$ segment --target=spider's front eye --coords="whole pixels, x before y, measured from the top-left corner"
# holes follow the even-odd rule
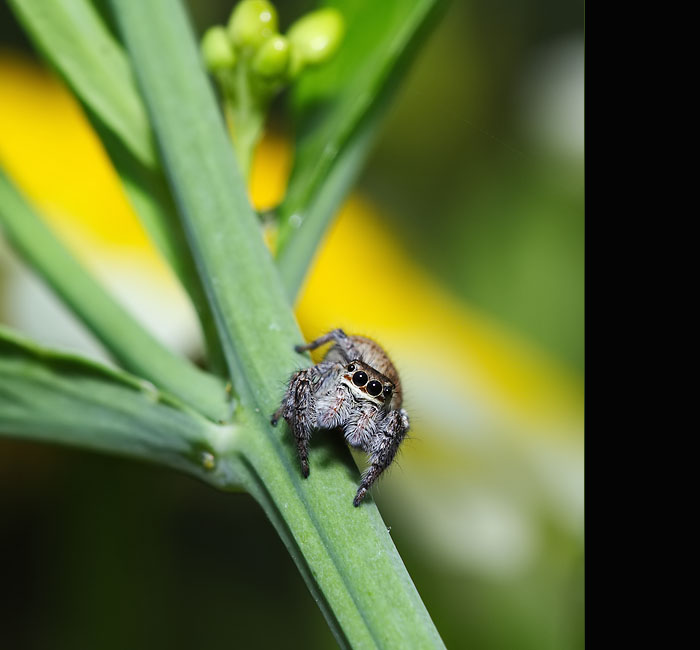
[[[367,386],[367,391],[370,395],[374,396],[378,396],[382,391],[382,386],[380,382],[376,380],[371,380]]]
[[[391,397],[393,390],[391,386],[385,386],[383,390],[384,396],[388,399]]]
[[[354,372],[355,368],[356,368],[355,364],[350,364],[347,368],[348,371],[350,372]]]
[[[367,383],[368,379],[368,375],[362,371],[358,371],[353,375],[352,379],[354,384],[358,386],[363,386]]]

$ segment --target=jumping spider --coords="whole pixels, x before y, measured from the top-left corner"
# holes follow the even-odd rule
[[[398,373],[382,348],[372,340],[361,336],[348,336],[340,329],[336,329],[308,344],[294,346],[297,352],[312,350],[330,341],[334,342],[322,361],[313,367],[298,371],[291,377],[281,405],[270,420],[274,427],[282,416],[287,422],[295,438],[303,476],[309,476],[308,450],[311,433],[315,428],[328,429],[341,428],[348,444],[369,453],[371,466],[364,474],[353,503],[357,508],[380,473],[390,465],[409,428],[409,417],[402,407],[402,392]]]

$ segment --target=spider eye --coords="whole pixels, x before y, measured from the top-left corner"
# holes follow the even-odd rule
[[[353,372],[354,371],[356,367],[355,364],[350,364],[347,368],[347,369],[349,372]]]
[[[382,386],[380,382],[376,380],[371,380],[367,386],[367,391],[370,395],[374,396],[378,396],[382,391]]]
[[[391,386],[385,386],[383,390],[384,396],[388,399],[390,398],[393,392],[393,390]]]
[[[364,386],[368,380],[368,376],[365,372],[361,371],[357,371],[352,378],[354,384],[358,386]]]

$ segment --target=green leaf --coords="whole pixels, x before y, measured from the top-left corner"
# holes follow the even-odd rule
[[[89,0],[10,0],[14,11],[37,46],[66,81],[83,104],[88,117],[100,136],[107,151],[121,178],[130,201],[153,241],[180,279],[191,298],[201,321],[209,359],[213,370],[222,371],[221,352],[215,333],[211,315],[178,219],[177,213],[161,170],[148,117],[122,46],[114,37],[93,5]]]
[[[238,447],[248,474],[244,484],[264,508],[287,547],[343,647],[442,647],[441,640],[403,565],[375,505],[369,500],[358,509],[351,506],[359,478],[346,448],[330,452],[317,446],[311,453],[312,475],[303,480],[288,431],[270,428],[268,419],[282,397],[284,384],[293,368],[308,364],[308,358],[293,354],[293,345],[302,341],[273,261],[263,243],[256,217],[247,200],[247,196],[212,89],[202,69],[195,40],[180,3],[167,0],[140,2],[113,0],[115,13],[139,79],[188,236],[223,342],[225,352],[242,405],[237,414],[242,427]]]
[[[364,164],[375,137],[381,111],[375,110],[370,118],[363,121],[359,128],[333,166],[306,208],[304,220],[298,232],[294,233],[285,246],[281,246],[278,250],[276,261],[289,301],[293,304],[302,285],[306,274],[313,260],[327,227],[347,194],[353,186]]]
[[[81,266],[55,237],[0,169],[0,226],[13,246],[96,335],[119,362],[127,369],[135,372],[188,403],[215,420],[228,420],[230,409],[226,402],[224,385],[221,380],[200,370],[186,360],[172,353],[151,335],[101,287],[95,279]]]
[[[278,254],[279,264],[290,299],[295,297],[318,243],[345,195],[354,183],[371,146],[376,129],[398,84],[440,8],[445,4],[444,0],[416,0],[408,3],[403,0],[333,0],[324,4],[338,8],[345,20],[347,30],[338,52],[330,62],[306,72],[292,91],[291,100],[296,114],[297,134],[294,165],[285,198],[279,209],[280,223]]]
[[[212,443],[225,435],[232,441],[237,434],[233,426],[217,427],[201,416],[159,391],[149,382],[80,357],[45,349],[0,326],[0,432],[11,436],[58,443],[127,456],[172,467],[210,481],[225,481],[216,465],[216,452]],[[227,466],[225,482],[232,486],[233,480]]]
[[[99,117],[104,126],[122,140],[134,157],[147,167],[157,167],[157,155],[146,111],[136,88],[128,61],[120,45],[110,33],[93,4],[87,0],[8,0],[18,18],[37,45],[54,65],[89,109]]]

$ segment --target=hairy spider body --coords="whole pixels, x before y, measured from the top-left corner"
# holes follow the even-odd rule
[[[364,473],[353,504],[358,507],[373,483],[392,461],[409,428],[409,417],[402,407],[402,392],[398,373],[386,353],[375,341],[361,336],[348,336],[339,328],[307,344],[294,347],[299,352],[310,350],[332,341],[333,345],[319,364],[296,372],[291,378],[281,405],[270,421],[275,426],[281,416],[286,420],[295,438],[303,476],[309,476],[308,450],[311,434],[314,429],[341,429],[348,444],[369,454],[370,468]]]

